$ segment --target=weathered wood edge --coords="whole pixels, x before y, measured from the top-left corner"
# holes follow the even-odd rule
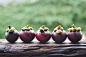
[[[77,57],[75,56],[81,57],[85,57],[86,55],[86,41],[84,40],[86,40],[84,37],[79,43],[75,43],[75,44],[70,42],[68,39],[63,43],[59,44],[58,44],[53,41],[52,42],[52,38],[48,43],[42,44],[44,43],[40,43],[36,40],[34,40],[30,43],[24,43],[20,40],[19,40],[15,43],[14,44],[10,43],[9,43],[4,39],[0,39],[0,57],[5,57],[3,56],[10,57],[8,56],[13,57],[20,57],[18,56],[25,57],[29,57],[27,56],[32,57],[58,57],[56,56],[63,57],[71,57],[69,56],[73,57]]]

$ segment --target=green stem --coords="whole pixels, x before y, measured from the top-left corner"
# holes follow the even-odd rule
[[[27,29],[28,28],[31,26],[27,25]]]
[[[73,23],[72,27],[75,28],[75,27]]]
[[[43,30],[45,27],[45,25],[42,25]]]
[[[7,26],[9,27],[10,30],[11,28],[11,26]]]

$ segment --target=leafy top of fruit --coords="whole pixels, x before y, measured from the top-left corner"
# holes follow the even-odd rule
[[[39,29],[39,30],[43,31],[47,31],[50,30],[46,27],[45,26],[45,25],[42,25]]]
[[[58,34],[62,32],[64,30],[63,27],[62,28],[60,24],[59,26],[58,26],[54,29],[54,33],[55,31],[57,35]]]
[[[15,28],[10,26],[7,26],[10,28],[6,29],[6,32],[14,32]]]
[[[71,33],[73,31],[74,32],[79,31],[77,32],[81,31],[81,28],[80,27],[76,27],[73,23],[72,26],[73,27],[68,29]]]
[[[24,27],[20,30],[24,31],[27,30],[32,30],[33,28],[28,25]]]

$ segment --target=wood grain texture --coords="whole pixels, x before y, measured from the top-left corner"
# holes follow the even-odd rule
[[[29,43],[24,43],[19,39],[14,43],[10,43],[8,42],[4,39],[0,39],[0,57],[20,57],[18,56],[25,57],[71,57],[69,56],[74,57],[78,57],[76,56],[81,57],[86,57],[86,38],[82,38],[82,40],[80,42],[76,43],[71,43],[67,38],[65,42],[61,43],[60,44],[56,43],[51,39],[46,43],[41,43],[35,39],[31,42]]]

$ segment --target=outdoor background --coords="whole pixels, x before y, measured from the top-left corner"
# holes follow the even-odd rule
[[[34,31],[36,32],[39,28],[42,25],[46,25],[49,29],[52,34],[53,29],[57,26],[60,25],[62,25],[64,27],[64,31],[65,29],[68,33],[68,30],[67,29],[71,27],[72,24],[74,24],[78,27],[81,27],[82,28],[82,32],[86,35],[86,0],[0,0],[0,38],[5,38],[5,34],[6,30],[7,29],[9,25],[14,27],[20,32],[22,27],[26,26],[27,25],[31,25],[29,26],[33,27]]]

